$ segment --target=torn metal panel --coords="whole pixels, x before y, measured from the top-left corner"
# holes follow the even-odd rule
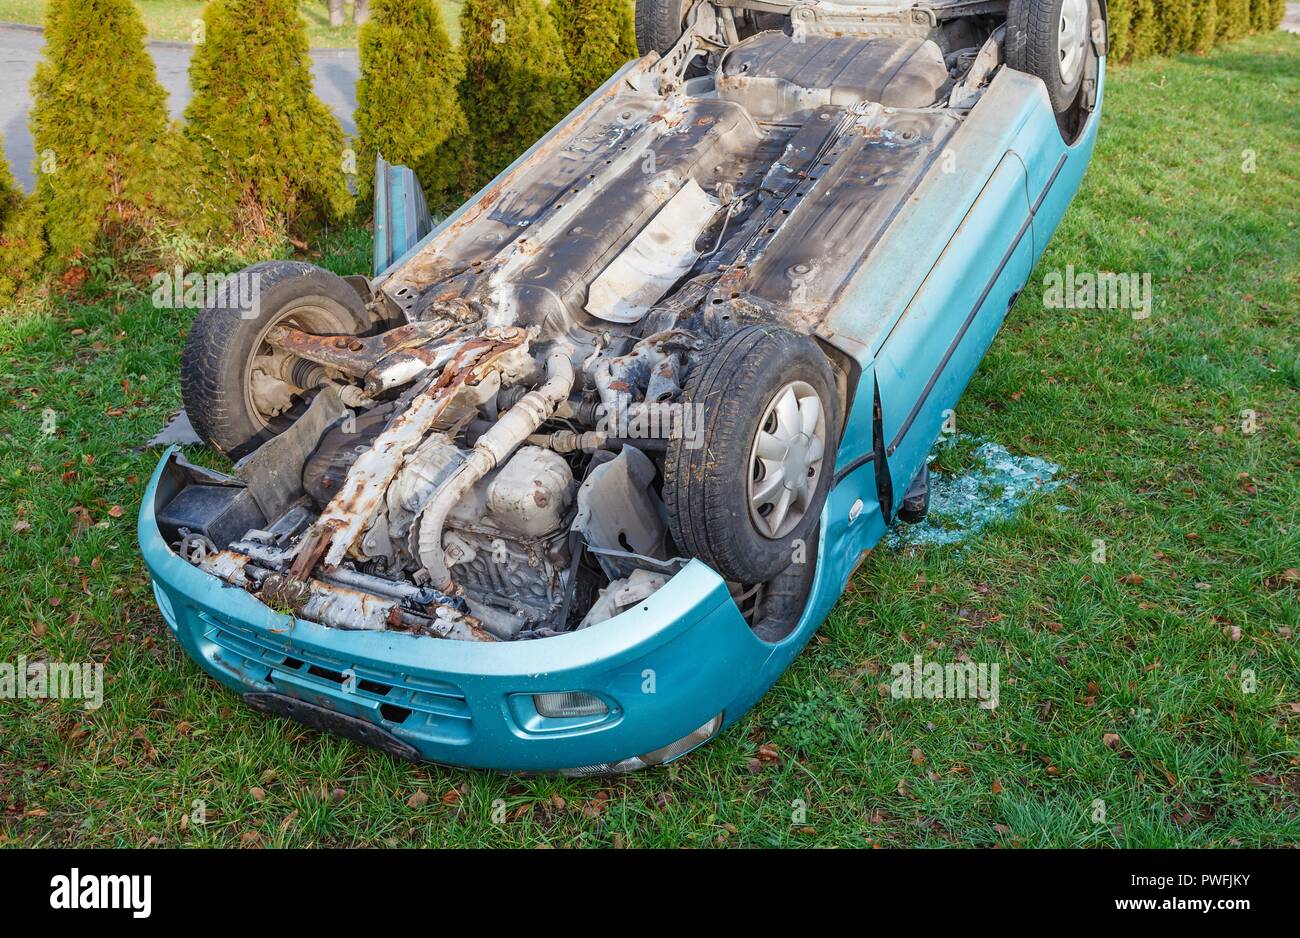
[[[303,493],[303,466],[328,428],[352,412],[342,401],[334,386],[326,385],[316,394],[306,412],[285,431],[273,437],[236,465],[235,472],[246,484],[255,501],[267,519],[279,518]]]
[[[147,441],[145,447],[178,445],[194,445],[202,442],[195,431],[186,411],[182,409],[171,417],[166,425]]]
[[[635,446],[624,446],[618,456],[592,469],[578,491],[576,515],[573,524],[611,577],[628,576],[632,565],[626,556],[614,557],[600,552],[610,551],[662,560],[666,559],[667,528],[661,502],[651,489],[656,472],[653,462]]]

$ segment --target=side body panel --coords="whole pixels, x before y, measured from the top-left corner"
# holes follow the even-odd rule
[[[1024,236],[1030,220],[1024,168],[1016,153],[1007,150],[997,164],[947,246],[883,344],[877,358],[876,371],[880,391],[883,437],[891,487],[891,512],[923,464],[947,414],[962,393],[1001,324],[1009,301],[1025,282],[1032,264],[1032,239]]]
[[[856,358],[863,367],[852,430],[845,435],[836,466],[840,475],[872,457],[872,445],[882,450],[887,471],[881,474],[882,513],[887,522],[940,431],[947,412],[956,404],[1077,190],[1091,156],[1100,114],[1100,101],[1080,139],[1068,147],[1062,139],[1041,81],[1004,67],[894,221],[820,331],[824,339]],[[881,408],[879,433],[868,436],[868,409],[878,391]]]

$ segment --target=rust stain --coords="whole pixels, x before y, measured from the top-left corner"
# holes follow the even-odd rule
[[[342,525],[342,521],[333,520],[313,526],[292,565],[289,576],[294,580],[301,582],[305,580],[325,551],[334,532]]]

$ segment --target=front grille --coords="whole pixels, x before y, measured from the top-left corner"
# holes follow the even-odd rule
[[[457,744],[469,740],[472,719],[464,693],[448,682],[407,675],[381,667],[357,665],[294,646],[288,639],[269,636],[202,611],[203,636],[212,647],[211,656],[215,663],[247,682],[276,686],[276,673],[287,686],[308,685],[329,697],[360,702],[373,702],[381,721],[414,733]],[[280,687],[284,691],[292,694],[292,687]]]

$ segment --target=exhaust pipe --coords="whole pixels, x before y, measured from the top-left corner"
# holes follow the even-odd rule
[[[429,575],[431,585],[444,592],[452,590],[453,583],[445,561],[442,538],[445,521],[450,511],[487,473],[500,464],[550,417],[562,402],[567,401],[575,382],[575,371],[571,361],[572,347],[566,343],[556,347],[548,356],[546,364],[547,379],[541,387],[526,394],[479,437],[471,453],[456,471],[425,504],[419,519],[418,553],[422,564]]]

